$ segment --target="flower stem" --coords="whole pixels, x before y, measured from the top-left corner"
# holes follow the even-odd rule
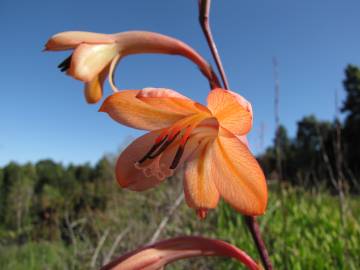
[[[245,221],[250,231],[256,246],[261,258],[263,264],[266,270],[272,270],[272,266],[266,247],[264,242],[261,236],[261,234],[259,226],[256,220],[256,217],[252,216],[245,216]]]
[[[225,89],[229,89],[229,85],[227,79],[215,42],[212,35],[209,23],[209,19],[210,11],[211,0],[199,0],[199,21],[207,41],[209,47],[216,64],[221,76],[223,84]],[[260,256],[266,270],[272,270],[272,265],[264,242],[262,238],[258,223],[254,216],[245,216],[245,220],[248,227],[250,231]]]
[[[202,29],[207,41],[208,45],[210,48],[211,52],[216,64],[221,76],[222,81],[225,89],[229,89],[229,85],[228,82],[218,51],[212,35],[209,23],[209,19],[210,11],[211,0],[199,0],[199,21]]]

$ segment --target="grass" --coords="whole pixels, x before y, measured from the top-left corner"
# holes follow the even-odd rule
[[[346,198],[347,208],[345,215],[345,223],[342,224],[339,212],[338,199],[325,191],[321,192],[310,192],[296,188],[288,187],[283,192],[282,200],[275,190],[271,190],[267,213],[259,221],[275,269],[360,269],[360,200],[358,196]],[[160,189],[135,195],[128,192],[121,193],[122,208],[117,201],[117,207],[111,208],[105,212],[93,217],[99,232],[97,238],[101,237],[101,233],[110,228],[111,234],[106,240],[99,257],[97,266],[101,265],[101,260],[106,254],[118,233],[128,224],[132,224],[131,231],[118,247],[116,255],[120,254],[148,241],[162,217],[167,212],[168,206],[176,198],[172,185],[163,185]],[[65,245],[62,241],[50,242],[29,242],[21,245],[11,244],[0,244],[0,261],[1,269],[29,269],[88,269],[96,242],[86,241],[86,235],[78,238],[77,248],[85,252],[75,254],[73,245]],[[195,213],[183,203],[174,216],[162,234],[162,238],[187,234],[202,235],[219,238],[231,242],[247,252],[258,261],[259,259],[251,238],[244,224],[242,216],[234,211],[226,204],[222,202],[216,210],[211,212],[206,220],[202,222],[196,219]],[[234,261],[221,258],[203,258],[182,261],[171,265],[166,269],[245,269]]]
[[[264,217],[260,218],[259,222],[273,262],[276,269],[359,269],[360,265],[360,223],[360,201],[358,197],[347,199],[348,206],[345,217],[345,224],[342,226],[337,198],[325,192],[317,193],[311,193],[291,188],[285,192],[282,204],[279,197],[271,193],[268,212]],[[222,205],[218,219],[218,229],[216,233],[221,238],[226,239],[249,252],[254,257],[258,256],[244,227],[242,218],[233,215],[233,211],[226,205]],[[221,269],[237,269],[234,263],[224,263]]]
[[[70,264],[71,260],[69,256],[69,252],[62,243],[38,242],[40,243],[31,242],[24,245],[15,245],[3,247],[0,248],[0,261],[1,269],[24,270],[24,269],[31,270],[49,270],[66,269],[65,266]]]

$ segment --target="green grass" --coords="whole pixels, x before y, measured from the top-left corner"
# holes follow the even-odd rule
[[[70,263],[69,251],[60,243],[38,242],[40,243],[31,242],[24,245],[17,246],[15,245],[3,247],[0,248],[0,261],[1,269],[22,270],[48,270],[67,269],[64,267]]]
[[[360,205],[359,197],[355,198],[347,198],[347,208],[344,218],[346,222],[342,225],[337,197],[331,196],[325,192],[313,194],[295,189],[290,189],[284,192],[283,200],[271,193],[267,214],[258,220],[259,222],[273,262],[276,269],[360,269],[360,217],[359,213]],[[218,229],[216,233],[220,238],[225,239],[248,251],[253,257],[257,256],[250,237],[245,228],[241,217],[235,215],[228,206],[223,204],[219,212],[218,223]],[[235,264],[226,262],[222,265],[221,269],[236,269]]]
[[[270,190],[270,195],[267,213],[259,221],[275,269],[360,269],[360,197],[346,197],[347,208],[344,217],[345,221],[342,225],[339,209],[338,198],[325,192],[309,192],[289,187],[283,191],[282,200],[275,190]],[[117,207],[111,208],[105,212],[92,216],[96,231],[91,235],[78,237],[77,248],[83,252],[75,254],[73,245],[66,245],[60,241],[52,242],[28,242],[22,245],[9,244],[0,246],[0,265],[3,270],[38,269],[89,269],[90,260],[93,254],[94,247],[104,231],[110,228],[110,236],[106,240],[99,258],[98,267],[118,233],[131,223],[131,231],[120,244],[115,255],[118,255],[148,241],[162,217],[167,211],[167,206],[175,200],[174,185],[162,185],[160,189],[140,194],[125,192],[120,194],[116,202]],[[254,258],[260,260],[251,238],[244,224],[242,216],[222,202],[216,211],[212,211],[205,221],[199,221],[192,210],[183,204],[172,218],[162,235],[162,238],[187,234],[202,235],[219,238],[231,242],[247,252]],[[187,260],[171,265],[166,269],[245,269],[235,261],[225,259],[204,258]],[[90,242],[87,238],[96,237],[95,241]]]

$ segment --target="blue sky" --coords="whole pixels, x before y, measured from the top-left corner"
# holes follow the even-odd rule
[[[76,1],[34,1],[0,0],[1,61],[0,70],[1,77],[0,136],[0,167],[12,160],[22,163],[47,158],[66,163],[95,162],[105,153],[114,153],[126,142],[142,133],[115,123],[106,114],[97,112],[99,105],[87,105],[83,99],[83,84],[60,73],[56,67],[69,53],[41,53],[45,41],[54,33],[70,30],[78,30],[110,33],[131,30],[146,30],[159,32],[179,38],[192,46],[207,59],[211,57],[197,21],[197,1],[193,0],[148,0]],[[280,103],[280,120],[288,129],[290,135],[294,135],[297,121],[306,114],[315,114],[318,118],[332,120],[334,116],[334,90],[338,89],[340,98],[344,98],[342,83],[344,69],[349,62],[360,66],[360,36],[358,32],[360,21],[360,2],[356,0],[304,0],[300,1],[278,0],[271,1],[259,0],[246,1],[232,0],[223,1],[215,0],[212,5],[211,20],[214,35],[226,69],[231,89],[238,92],[252,102],[255,113],[255,121],[250,137],[252,149],[256,153],[262,150],[259,144],[259,133],[261,122],[265,127],[264,140],[265,146],[272,142],[274,131],[273,98],[274,88],[272,57],[277,56],[281,88]],[[208,89],[207,82],[190,62],[175,56],[141,55],[125,58],[117,69],[117,84],[124,89],[138,89],[149,86],[164,87],[175,89],[200,102],[204,102]],[[110,93],[108,85],[106,94]]]

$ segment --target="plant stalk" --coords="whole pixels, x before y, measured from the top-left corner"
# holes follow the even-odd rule
[[[229,85],[227,79],[215,42],[212,35],[209,23],[210,10],[211,0],[199,0],[199,21],[202,29],[207,41],[209,47],[218,69],[220,73],[224,88],[229,90]],[[245,216],[245,220],[248,227],[250,231],[264,266],[266,270],[272,270],[272,265],[264,242],[262,238],[259,226],[254,216]]]
[[[207,41],[209,47],[218,69],[225,89],[229,89],[229,85],[219,54],[215,43],[212,34],[209,22],[210,10],[211,0],[199,0],[199,21],[202,29]]]
[[[260,230],[256,217],[252,216],[243,216],[245,217],[245,221],[250,231],[260,256],[263,264],[266,270],[273,270],[272,265],[270,260],[269,255],[264,242],[262,238]]]

